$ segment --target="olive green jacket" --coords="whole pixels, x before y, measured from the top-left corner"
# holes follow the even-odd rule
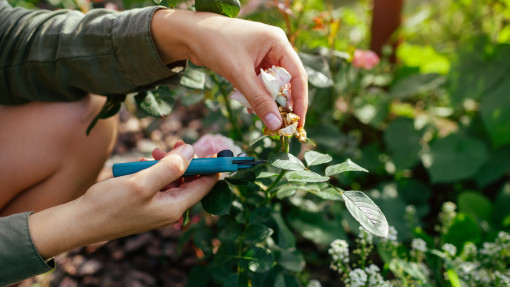
[[[41,10],[34,11],[12,7],[4,0],[0,0],[0,105],[18,105],[33,101],[72,101],[77,100],[90,93],[114,96],[147,89],[162,84],[177,82],[185,63],[180,62],[169,67],[163,64],[151,38],[150,23],[153,13],[162,7],[151,7],[122,12],[118,12],[102,9],[95,9],[86,14],[75,11],[63,10],[53,12]],[[45,262],[36,249],[31,239],[28,227],[29,212],[0,218],[0,286],[13,283],[32,276],[49,271],[54,267],[53,261]]]

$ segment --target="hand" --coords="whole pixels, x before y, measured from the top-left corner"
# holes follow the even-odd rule
[[[74,201],[33,214],[29,218],[30,233],[37,248],[43,258],[48,258],[76,247],[142,232],[166,226],[178,220],[186,210],[196,203],[212,189],[218,179],[218,175],[201,176],[189,182],[185,182],[176,187],[160,191],[169,184],[181,178],[194,155],[194,148],[190,145],[181,145],[164,156],[158,163],[151,167],[135,174],[111,179],[95,184],[81,197]]]
[[[281,117],[275,102],[267,92],[257,78],[260,68],[267,68],[275,65],[284,67],[293,77],[291,82],[292,86],[293,110],[300,117],[299,126],[304,126],[308,102],[307,74],[297,54],[288,41],[284,32],[279,28],[255,22],[229,18],[211,13],[201,13],[177,10],[159,10],[154,15],[151,25],[151,30],[155,44],[163,60],[167,64],[177,60],[188,59],[195,64],[205,66],[224,77],[229,81],[245,95],[256,113],[270,129],[275,130],[281,126]]]

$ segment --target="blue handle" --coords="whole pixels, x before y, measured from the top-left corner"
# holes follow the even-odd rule
[[[219,158],[204,158],[192,159],[186,171],[183,176],[187,176],[219,173],[224,172],[232,172],[237,171],[240,169],[253,167],[251,165],[233,164],[232,161],[235,160],[254,161],[254,157],[223,157]],[[123,163],[118,163],[113,165],[113,173],[114,177],[117,177],[135,173],[141,170],[151,167],[159,161],[143,161]]]

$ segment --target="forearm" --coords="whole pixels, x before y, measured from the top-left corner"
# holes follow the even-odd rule
[[[107,95],[123,94],[148,88],[161,83],[176,82],[175,73],[162,62],[155,48],[150,31],[150,26],[153,13],[162,7],[150,7],[120,12],[111,11],[103,9],[96,9],[86,14],[75,11],[62,10],[53,12],[41,10],[34,11],[8,6],[4,0],[0,0],[0,58],[0,104],[18,104],[30,101],[66,101],[78,99],[88,93]]]

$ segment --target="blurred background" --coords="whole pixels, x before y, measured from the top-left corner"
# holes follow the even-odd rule
[[[510,286],[510,237],[510,180],[510,0],[279,0],[243,0],[239,17],[282,27],[297,50],[309,74],[310,102],[306,129],[317,151],[329,154],[338,162],[349,158],[371,172],[343,174],[336,179],[346,189],[363,190],[376,202],[386,216],[395,236],[385,241],[373,239],[369,260],[378,266],[380,274],[395,286]],[[223,79],[191,64],[182,86],[167,91],[171,96],[171,113],[166,117],[148,117],[140,110],[132,96],[128,96],[120,114],[119,138],[114,153],[104,169],[109,170],[112,162],[134,160],[148,155],[155,146],[169,150],[179,138],[191,143],[206,133],[224,134],[245,150],[250,141],[261,135],[261,122],[226,97],[233,88]],[[203,262],[204,249],[197,238],[186,242],[181,223],[168,228],[78,249],[58,257],[58,271],[25,281],[22,286],[183,286],[207,286],[192,282]],[[298,193],[288,204],[294,208],[285,219],[294,232],[307,242],[299,246],[308,266],[298,277],[300,286],[376,286],[364,281],[359,285],[347,274],[335,271],[343,264],[330,257],[336,252],[329,244],[338,238],[350,243],[352,253],[360,248],[357,225],[339,204],[319,204]],[[122,10],[154,5],[151,1],[127,0],[110,2],[82,0],[8,0],[14,5],[28,8],[89,10],[99,8]],[[193,1],[161,0],[160,5],[193,10]],[[290,149],[295,154],[314,148],[309,144],[302,146],[294,141]],[[201,217],[197,211],[194,223],[212,226],[212,219]]]

